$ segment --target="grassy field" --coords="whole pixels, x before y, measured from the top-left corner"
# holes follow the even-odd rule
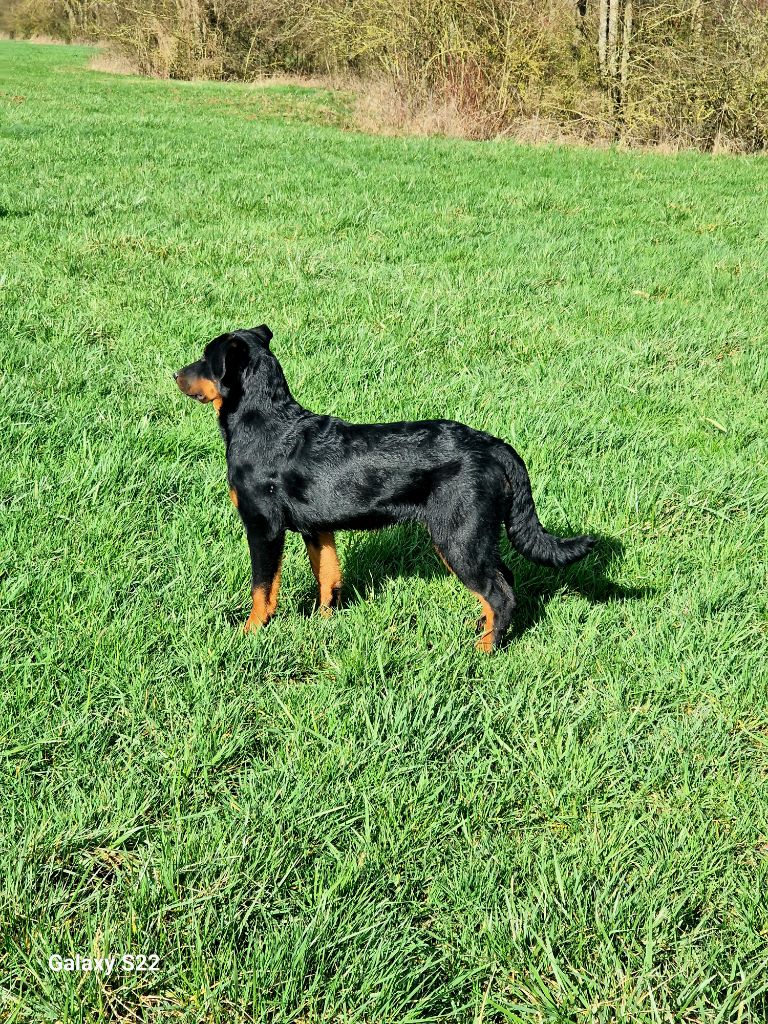
[[[768,164],[762,159],[679,157],[364,136],[345,130],[344,100],[313,90],[144,81],[88,71],[89,50],[3,42],[0,49],[0,371],[3,410],[0,661],[0,1020],[10,1024],[47,1021],[485,1022],[758,1021],[768,1020],[768,656],[766,552],[768,512]],[[599,553],[563,574],[535,567],[508,552],[522,602],[508,648],[488,658],[474,652],[475,600],[441,565],[418,529],[339,535],[346,606],[328,622],[313,612],[314,583],[300,538],[288,538],[279,613],[267,630],[245,637],[250,568],[242,528],[228,499],[224,455],[213,412],[180,396],[170,375],[222,329],[267,321],[294,394],[308,407],[359,421],[440,416],[460,419],[509,439],[527,460],[541,517],[550,530],[598,533]],[[158,972],[54,973],[51,955],[157,954]]]

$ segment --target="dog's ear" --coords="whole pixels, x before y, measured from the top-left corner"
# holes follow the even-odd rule
[[[250,354],[247,342],[235,333],[221,336],[213,342],[206,352],[207,361],[212,375],[221,388],[229,386],[247,364],[249,360]]]
[[[265,323],[256,327],[252,328],[250,332],[266,347],[268,348],[273,335],[272,331],[270,329]]]

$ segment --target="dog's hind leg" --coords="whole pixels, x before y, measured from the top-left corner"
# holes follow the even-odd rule
[[[433,537],[438,553],[449,568],[480,601],[483,614],[480,625],[481,632],[476,645],[479,650],[488,653],[500,644],[510,623],[516,604],[510,571],[502,561],[496,545],[496,540],[484,531],[469,532],[465,528],[460,535]]]
[[[341,571],[336,550],[334,534],[328,532],[309,535],[303,535],[313,572],[319,587],[319,605],[321,614],[325,616],[330,615],[332,609],[338,605],[342,583]]]
[[[282,556],[285,536],[284,532],[279,534],[277,538],[269,540],[252,528],[246,526],[246,533],[251,557],[252,579],[252,609],[244,628],[245,632],[254,631],[267,624],[276,609],[280,583]]]

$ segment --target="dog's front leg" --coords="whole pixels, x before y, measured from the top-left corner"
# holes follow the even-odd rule
[[[285,535],[282,531],[275,539],[268,539],[256,528],[246,524],[246,533],[250,552],[252,575],[252,609],[244,627],[245,632],[255,631],[267,623],[276,610],[280,582],[281,566]]]
[[[321,615],[327,616],[331,614],[331,610],[337,606],[341,592],[342,576],[335,545],[335,538],[332,532],[303,535],[313,572],[319,587],[319,603]]]

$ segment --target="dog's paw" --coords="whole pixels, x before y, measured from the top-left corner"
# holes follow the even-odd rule
[[[263,620],[251,615],[244,624],[243,631],[245,634],[254,633],[261,629],[268,623],[269,619]]]
[[[480,636],[478,638],[475,645],[477,650],[485,654],[490,654],[494,649],[494,640],[493,631],[485,632]]]

